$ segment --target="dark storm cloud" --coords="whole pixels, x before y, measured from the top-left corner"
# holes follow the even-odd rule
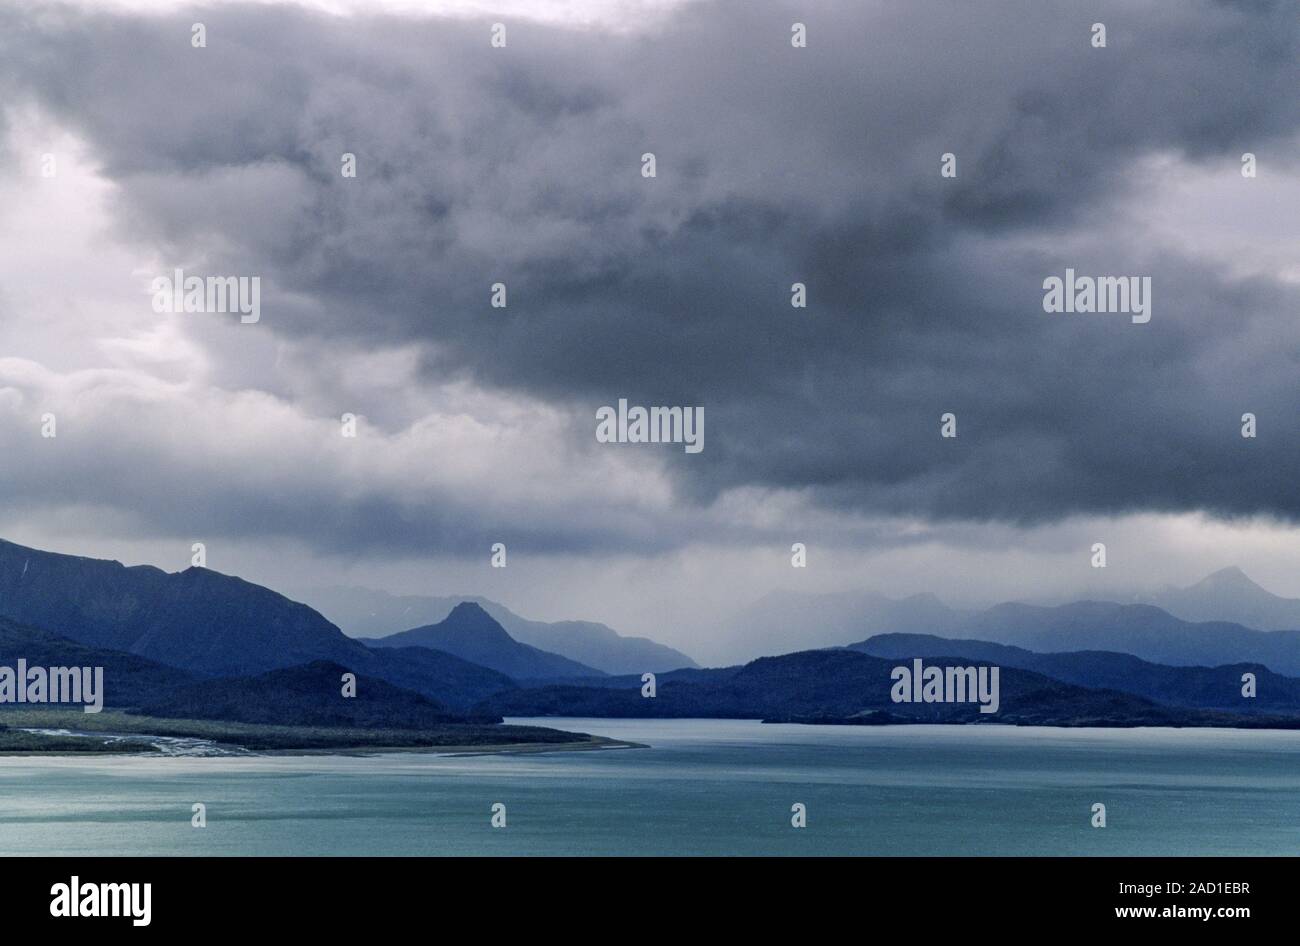
[[[843,3],[814,9],[737,2],[686,6],[659,31],[618,36],[511,22],[507,50],[489,49],[486,22],[325,17],[288,9],[221,8],[168,18],[10,12],[0,15],[0,72],[7,95],[33,98],[86,136],[121,192],[116,209],[124,235],[187,257],[204,250],[213,272],[262,274],[264,329],[320,344],[325,372],[331,347],[423,342],[429,377],[459,376],[583,411],[614,402],[705,405],[707,450],[672,458],[683,495],[702,502],[733,485],[809,488],[822,503],[866,512],[1031,522],[1077,513],[1147,510],[1300,516],[1295,369],[1300,350],[1296,291],[1265,280],[1235,280],[1199,262],[1131,246],[1120,209],[1140,219],[1145,194],[1131,183],[1142,156],[1166,150],[1234,175],[1243,150],[1289,165],[1300,124],[1300,31],[1293,3]],[[1125,315],[1046,315],[1041,280],[1070,266],[1087,275],[1152,275],[1153,321],[1132,326]],[[508,310],[488,308],[488,286],[508,283]],[[939,440],[939,415],[957,413],[959,439]],[[790,48],[790,22],[808,23],[809,49]],[[1243,411],[1259,414],[1259,440],[1238,436]],[[793,281],[808,283],[809,309],[789,308]],[[207,24],[208,49],[189,48],[189,23]],[[940,180],[939,156],[956,152],[960,177]],[[339,178],[341,153],[357,153],[359,179]],[[1107,23],[1108,48],[1089,47],[1091,22]],[[641,179],[639,156],[657,154],[658,179]]]

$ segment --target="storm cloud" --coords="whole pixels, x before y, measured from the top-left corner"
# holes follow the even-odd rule
[[[188,271],[262,276],[262,322],[184,329],[203,356],[224,418],[259,417],[258,396],[293,402],[299,439],[249,443],[249,455],[280,458],[247,481],[222,468],[222,439],[188,424],[162,393],[165,439],[142,422],[94,448],[101,474],[66,491],[212,531],[295,535],[326,548],[481,546],[506,521],[540,549],[665,549],[723,527],[752,542],[762,524],[698,515],[740,491],[788,493],[822,514],[1038,524],[1075,516],[1157,512],[1300,519],[1297,280],[1266,266],[1243,274],[1230,243],[1198,252],[1151,237],[1162,181],[1205,173],[1295,199],[1300,171],[1300,23],[1285,3],[1022,3],[684,4],[646,28],[618,31],[510,21],[507,49],[489,47],[489,20],[375,15],[340,18],[295,8],[222,6],[158,15],[21,5],[0,12],[0,84],[5,102],[32,106],[84,140],[111,192],[113,240]],[[433,414],[367,378],[344,403],[343,364],[383,350],[409,353],[409,384],[462,387],[536,414],[514,451],[468,433],[460,447],[483,461],[445,482],[437,449],[356,461],[342,456],[336,431],[340,411],[363,413],[392,444],[439,436]],[[594,444],[595,410],[622,397],[639,404],[702,405],[708,417],[704,452]],[[1150,275],[1154,316],[1142,326],[1121,315],[1044,313],[1042,281],[1070,267],[1085,275]],[[287,345],[296,382],[244,350],[253,332]],[[36,504],[62,498],[38,463],[9,476]],[[161,489],[150,472],[182,467],[194,477]],[[1262,216],[1294,220],[1299,206],[1278,201]],[[1241,153],[1257,154],[1260,178],[1241,178]],[[1240,437],[1242,413],[1258,415],[1259,438]],[[207,25],[207,49],[189,46],[193,21]],[[808,308],[790,307],[792,283],[807,284]],[[1091,23],[1107,24],[1107,48],[1089,45]],[[808,48],[790,46],[794,21],[807,23]],[[507,309],[488,305],[495,282],[508,285]],[[939,438],[943,413],[957,415],[958,437]],[[342,153],[357,155],[357,179],[339,175]],[[943,153],[956,154],[957,178],[939,176]],[[642,153],[656,154],[657,177],[641,177]],[[643,465],[647,481],[607,494]]]

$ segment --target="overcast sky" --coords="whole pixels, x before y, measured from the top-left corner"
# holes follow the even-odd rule
[[[0,20],[0,536],[40,547],[183,569],[192,541],[206,542],[209,567],[289,590],[343,582],[403,593],[488,595],[533,618],[593,618],[706,655],[712,628],[770,589],[932,591],[953,605],[1189,583],[1233,563],[1276,592],[1300,597],[1300,21],[1291,2],[626,2],[508,3],[155,4],[117,0],[91,5],[5,3]],[[705,449],[596,442],[594,411],[619,401],[705,408]],[[1070,267],[1082,274],[1151,276],[1152,318],[1043,312],[1043,280]],[[149,282],[180,267],[188,273],[260,276],[262,317],[153,311]],[[1106,573],[1089,567],[1092,543],[1108,545]],[[791,542],[808,544],[808,569],[790,567]],[[508,568],[489,568],[491,543],[507,544]],[[508,308],[489,306],[492,283],[507,283]],[[790,307],[791,283],[807,284],[808,308]],[[361,418],[356,439],[339,435],[343,412]],[[942,413],[957,415],[957,438],[939,437]],[[807,24],[808,48],[791,47],[793,22]],[[1241,438],[1242,413],[1258,416],[1258,437]],[[1092,23],[1107,24],[1107,48],[1090,45]],[[340,176],[342,153],[357,155],[356,179]],[[57,415],[57,438],[40,437],[43,413]],[[943,153],[956,154],[957,177],[940,177]],[[1242,177],[1242,153],[1256,154],[1258,177]],[[496,21],[507,24],[506,48],[489,45]],[[642,153],[656,154],[657,177],[641,176]],[[207,48],[191,46],[192,23],[205,24]]]

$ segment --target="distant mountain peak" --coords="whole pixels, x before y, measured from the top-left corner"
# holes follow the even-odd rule
[[[488,611],[475,602],[461,602],[441,621],[378,639],[362,639],[369,645],[382,648],[416,646],[445,652],[496,671],[514,679],[604,676],[602,672],[559,655],[523,644],[514,639]]]
[[[509,634],[501,624],[476,602],[465,601],[456,605],[442,622],[439,622],[441,626],[474,633],[488,633],[509,638]]]
[[[1216,571],[1190,587],[1168,589],[1161,593],[1150,596],[1149,600],[1182,619],[1195,622],[1226,621],[1261,630],[1300,630],[1300,599],[1283,597],[1259,585],[1240,568],[1233,566]]]
[[[1214,572],[1200,581],[1198,585],[1208,587],[1263,589],[1255,582],[1238,566],[1229,566]]]
[[[300,598],[320,608],[326,616],[353,637],[365,640],[383,639],[402,629],[430,626],[446,619],[457,605],[467,602],[477,604],[502,626],[510,639],[566,658],[588,667],[615,675],[658,673],[697,665],[691,657],[644,637],[626,636],[603,624],[594,621],[566,620],[551,622],[528,620],[499,602],[473,595],[437,596],[397,595],[373,589],[338,586],[303,590]]]

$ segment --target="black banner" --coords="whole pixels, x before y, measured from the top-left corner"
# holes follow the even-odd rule
[[[1244,924],[1279,924],[1295,914],[1291,898],[1293,862],[1287,859],[1107,858],[618,859],[228,858],[10,858],[3,863],[7,927],[55,929],[75,924],[78,932],[116,930],[133,934],[277,931],[334,935],[375,931],[376,925],[487,920],[495,930],[502,924],[589,927],[592,921],[654,922],[656,928],[693,917],[743,929],[776,913],[796,919],[802,911],[847,911],[871,928],[907,915],[921,922],[926,933],[947,929],[1015,929],[1023,924],[1062,929],[1103,926],[1148,931],[1196,926],[1230,935]]]

